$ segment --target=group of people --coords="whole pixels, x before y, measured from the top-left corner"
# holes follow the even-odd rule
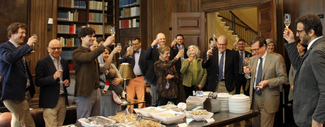
[[[191,45],[185,48],[183,35],[178,34],[170,46],[165,45],[166,39],[164,33],[158,33],[156,38],[146,50],[142,49],[140,38],[132,38],[132,47],[127,48],[124,56],[119,60],[119,64],[130,64],[136,77],[129,80],[126,90],[128,100],[134,99],[145,100],[146,84],[151,84],[152,106],[165,105],[169,101],[176,103],[192,95],[194,90],[202,90],[233,94],[239,94],[242,88],[244,93],[250,97],[252,110],[261,113],[258,117],[253,118],[253,127],[264,126],[273,126],[276,113],[279,109],[282,86],[288,82],[284,58],[273,50],[277,43],[272,39],[265,39],[259,35],[251,41],[251,53],[245,51],[245,40],[241,39],[233,45],[238,47],[238,51],[227,49],[228,43],[226,36],[221,35],[217,38],[210,38],[209,42],[215,46],[204,52],[201,59],[199,46]],[[296,19],[297,29],[296,35],[300,40],[296,41],[293,33],[289,28],[285,28],[283,36],[286,41],[285,46],[290,60],[292,64],[289,75],[289,82],[291,86],[291,95],[289,99],[293,99],[293,115],[297,126],[321,126],[325,117],[325,110],[321,110],[325,107],[325,84],[323,79],[325,70],[325,45],[322,32],[323,28],[320,19],[315,15],[309,14]],[[114,54],[121,52],[121,47],[108,48],[115,40],[115,36],[109,36],[106,40],[100,39],[95,40],[95,30],[89,27],[80,29],[79,36],[83,44],[73,52],[73,62],[76,76],[75,91],[77,115],[77,119],[92,116],[110,116],[121,110],[121,100],[126,96],[121,85],[124,81],[113,62]],[[25,57],[32,49],[32,45],[38,42],[37,37],[33,36],[29,38],[26,44],[23,43],[26,33],[26,25],[22,23],[13,23],[8,28],[8,41],[0,45],[0,68],[2,72],[2,91],[1,99],[12,114],[11,126],[35,126],[34,122],[29,111],[29,100],[35,93],[34,83]],[[63,124],[65,117],[66,105],[68,105],[66,88],[70,86],[70,81],[68,61],[60,57],[62,46],[58,40],[54,39],[49,42],[47,50],[50,54],[37,62],[35,73],[35,85],[40,87],[39,105],[43,110],[43,114],[46,126],[58,126]],[[137,108],[144,108],[145,104],[139,104]]]

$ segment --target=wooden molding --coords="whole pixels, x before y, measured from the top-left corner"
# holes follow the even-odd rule
[[[222,10],[228,10],[242,8],[256,6],[263,2],[263,0],[201,0],[201,7],[204,12],[214,12]]]

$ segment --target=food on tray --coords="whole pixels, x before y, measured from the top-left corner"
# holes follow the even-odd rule
[[[166,106],[162,106],[159,108],[168,109],[178,109],[178,107],[174,105],[164,105]]]
[[[139,121],[135,121],[134,124],[135,125],[138,127],[160,127],[161,125],[157,122],[150,120],[141,120]]]
[[[125,112],[121,112],[117,113],[113,118],[112,116],[112,119],[117,121],[121,123],[126,123],[134,121],[136,121],[136,118],[134,114],[125,114]]]
[[[157,116],[164,117],[175,117],[176,115],[172,113],[160,113],[162,114],[157,114]]]
[[[195,110],[197,111],[192,111],[191,114],[194,115],[208,115],[210,113],[205,110]]]
[[[159,112],[162,110],[152,109],[145,109],[140,112],[150,113]]]

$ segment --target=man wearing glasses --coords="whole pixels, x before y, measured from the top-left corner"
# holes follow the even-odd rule
[[[65,118],[66,112],[66,105],[68,105],[67,92],[66,87],[70,87],[70,82],[68,62],[63,58],[59,57],[62,51],[62,45],[58,40],[54,39],[50,41],[47,49],[49,53],[49,55],[41,59],[37,62],[36,69],[36,75],[35,82],[36,86],[40,87],[39,103],[39,107],[43,109],[43,116],[45,123],[46,127],[62,126]]]
[[[208,77],[206,89],[209,91],[215,91],[219,93],[223,93],[224,92],[232,94],[236,93],[235,92],[235,87],[238,82],[239,65],[237,52],[232,51],[228,49],[227,48],[228,44],[227,42],[227,38],[223,35],[222,35],[218,37],[217,41],[217,45],[218,49],[211,51],[213,50],[208,50],[204,59],[204,62],[202,62],[202,67],[205,68],[209,68],[208,75]]]
[[[147,60],[145,58],[145,50],[141,49],[141,43],[140,38],[134,38],[133,37],[132,42],[133,49],[129,47],[127,50],[126,54],[123,56],[121,60],[119,60],[119,64],[124,63],[128,63],[132,65],[133,71],[136,76],[136,78],[132,79],[130,79],[128,84],[126,88],[127,98],[129,100],[131,100],[135,98],[135,94],[136,95],[138,100],[143,101],[144,101],[145,98],[146,84],[143,80],[144,80],[144,75],[146,74],[148,65],[149,64]],[[143,108],[146,106],[142,103],[140,103],[139,105],[138,103],[138,108]],[[133,113],[133,105],[131,105],[131,110]]]
[[[296,35],[302,40],[300,43],[306,45],[308,45],[306,53],[301,57],[300,57],[296,46],[294,34],[289,28],[285,28],[283,36],[287,42],[285,44],[288,55],[291,62],[293,66],[297,71],[295,78],[294,85],[294,93],[293,110],[293,114],[295,122],[298,126],[310,126],[317,127],[324,123],[325,113],[325,79],[324,81],[325,73],[325,56],[324,58],[325,50],[325,44],[323,36],[323,28],[322,23],[320,19],[317,15],[312,14],[308,14],[300,17],[296,19],[297,29]]]
[[[251,58],[250,61],[249,68],[245,68],[244,71],[246,74],[250,74],[251,78],[250,83],[250,102],[252,102],[252,108],[254,112],[260,112],[260,115],[252,119],[253,127],[272,127],[274,123],[275,113],[278,111],[280,103],[280,93],[279,86],[287,82],[287,75],[285,70],[285,66],[283,60],[280,55],[277,55],[266,51],[266,42],[263,37],[257,36],[252,41],[252,50],[256,55]]]

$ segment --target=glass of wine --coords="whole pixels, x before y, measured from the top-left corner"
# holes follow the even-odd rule
[[[216,36],[217,35],[213,34],[213,41],[216,41]]]
[[[284,24],[286,27],[287,28],[290,26],[291,22],[291,18],[290,14],[286,13],[285,12],[284,19]]]
[[[209,45],[209,50],[213,50],[214,46],[213,42],[212,41]],[[210,56],[213,56],[213,54],[210,54]]]
[[[35,44],[33,42],[33,51],[32,49],[31,53],[35,53],[34,46],[35,48]],[[37,37],[37,34],[33,34],[32,36]]]
[[[58,72],[59,71],[61,71],[62,75],[61,75],[59,83],[62,83],[63,85],[63,78],[62,80],[63,72],[63,68],[61,64],[59,64]]]
[[[132,42],[133,41],[129,40],[129,46],[130,48],[129,49],[132,53],[133,55],[133,49]],[[130,54],[129,58],[133,58],[132,54],[131,56]]]
[[[115,28],[111,26],[110,32],[111,36],[115,36]],[[115,49],[115,45],[116,45],[114,41],[112,44]]]
[[[121,43],[117,43],[116,47],[117,46],[118,46],[122,49]],[[119,52],[119,58],[117,59],[122,59],[121,56],[120,50]]]
[[[251,68],[249,67],[250,61],[250,60],[246,61],[245,61],[243,65],[243,69],[245,70]],[[245,73],[245,78],[248,79],[252,78],[251,77],[250,75],[246,74]],[[244,72],[243,70],[242,72]],[[249,59],[249,56],[248,57]]]

